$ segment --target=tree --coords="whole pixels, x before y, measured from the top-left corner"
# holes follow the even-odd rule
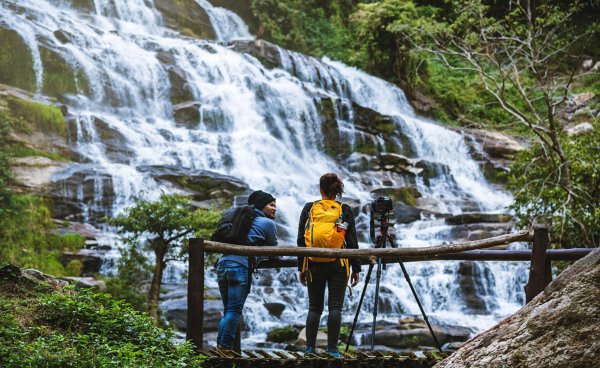
[[[220,218],[220,212],[212,210],[203,209],[193,210],[190,206],[188,197],[177,195],[162,194],[157,202],[141,198],[136,199],[134,205],[116,217],[107,222],[119,228],[118,233],[125,234],[124,241],[129,247],[140,247],[141,243],[154,253],[154,261],[151,284],[148,294],[148,313],[158,321],[158,305],[163,273],[168,261],[186,258],[187,236],[193,233],[197,236],[208,237]]]
[[[597,228],[590,228],[591,222],[586,221],[587,210],[596,201],[588,195],[595,191],[586,184],[576,185],[582,182],[573,169],[577,164],[576,151],[569,156],[564,146],[571,144],[558,117],[560,110],[571,97],[574,83],[586,75],[579,67],[584,53],[598,36],[599,25],[592,21],[584,21],[592,5],[583,1],[537,3],[532,0],[515,0],[493,9],[481,0],[460,0],[451,2],[451,7],[440,11],[431,11],[428,19],[422,18],[417,21],[407,22],[401,17],[387,26],[388,31],[395,32],[411,43],[413,50],[428,53],[452,70],[460,70],[476,74],[488,94],[492,96],[496,103],[532,135],[547,172],[543,177],[513,177],[513,183],[518,183],[520,191],[529,195],[516,197],[514,208],[522,220],[527,216],[546,216],[559,223],[554,223],[559,243],[570,246],[565,240],[577,238],[588,246],[598,246]],[[546,200],[536,207],[541,212],[533,214],[530,210],[539,189],[559,193],[555,195],[542,195]],[[387,0],[383,2],[408,3],[401,0]],[[574,237],[574,231],[580,232],[584,236]],[[525,172],[516,170],[517,176]]]

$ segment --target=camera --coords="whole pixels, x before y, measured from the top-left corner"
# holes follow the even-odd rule
[[[372,202],[371,206],[370,227],[370,233],[371,241],[375,242],[375,223],[376,219],[383,231],[384,228],[387,232],[387,227],[390,225],[389,218],[393,210],[393,204],[392,200],[388,197],[384,196],[380,196]]]
[[[378,217],[384,216],[385,215],[392,211],[393,211],[393,204],[392,200],[388,197],[380,196],[372,202],[371,209],[371,211],[373,215],[379,215]]]

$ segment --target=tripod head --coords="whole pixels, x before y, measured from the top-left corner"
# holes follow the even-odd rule
[[[380,237],[388,235],[388,230],[390,225],[394,225],[390,221],[390,215],[393,214],[393,205],[392,200],[388,197],[380,196],[372,202],[371,206],[370,219],[370,237],[372,242],[378,246],[379,246],[379,242],[377,241]],[[376,239],[375,232],[375,227],[377,224],[380,228],[380,234]]]

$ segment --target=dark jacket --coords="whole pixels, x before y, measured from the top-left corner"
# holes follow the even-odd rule
[[[260,246],[277,246],[278,244],[276,225],[274,221],[266,216],[262,211],[255,209],[256,215],[247,236],[246,243],[247,245]],[[218,262],[227,260],[234,261],[245,267],[250,267],[248,256],[244,256],[229,254],[231,255],[222,255]]]
[[[342,222],[347,222],[348,226],[345,237],[346,247],[348,249],[358,249],[358,243],[354,216],[350,207],[346,204],[342,204]],[[301,213],[298,227],[297,246],[302,247],[306,247],[304,236],[306,222],[308,219],[313,202],[307,202],[305,205]],[[357,273],[361,271],[360,259],[350,259],[349,261],[352,268],[352,272]],[[298,270],[301,271],[305,257],[298,257]]]

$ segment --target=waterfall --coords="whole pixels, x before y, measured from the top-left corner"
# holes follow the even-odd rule
[[[250,33],[247,26],[238,15],[224,8],[214,6],[205,0],[196,0],[198,4],[204,8],[208,14],[210,19],[218,41],[225,42],[235,40],[242,40],[255,39]]]
[[[85,222],[100,214],[111,215],[123,210],[142,192],[152,199],[164,192],[183,192],[179,187],[153,177],[149,168],[174,168],[187,172],[206,171],[239,179],[251,188],[269,191],[278,199],[278,222],[286,234],[283,243],[293,243],[302,204],[318,197],[318,179],[324,172],[338,172],[345,181],[345,198],[364,206],[371,200],[370,191],[378,187],[395,187],[414,184],[423,197],[436,203],[438,213],[462,214],[465,202],[473,203],[481,211],[504,211],[511,197],[487,184],[476,163],[470,157],[462,136],[414,113],[400,89],[380,79],[326,58],[321,60],[278,48],[280,67],[268,68],[255,58],[223,43],[236,39],[254,39],[238,16],[203,0],[196,1],[208,13],[219,42],[191,39],[165,27],[162,16],[150,1],[93,0],[93,10],[79,9],[69,1],[33,0],[4,0],[0,6],[0,26],[16,31],[31,50],[38,94],[42,87],[44,69],[39,49],[51,49],[87,78],[88,90],[60,97],[69,109],[71,144],[81,160],[56,180],[68,179],[75,169],[92,182],[93,199],[87,200],[83,193],[84,180],[77,191],[63,194],[81,204]],[[426,310],[435,320],[483,329],[516,310],[522,303],[520,297],[524,268],[506,263],[487,263],[474,267],[488,313],[474,316],[468,312],[458,290],[459,262],[423,262],[406,265]],[[444,168],[443,173],[426,183],[418,176],[412,180],[395,174],[364,175],[325,153],[320,100],[330,99],[343,143],[354,149],[365,134],[354,125],[358,107],[369,109],[392,120],[395,132],[402,132],[410,141],[415,155],[410,159],[428,161]],[[245,315],[252,342],[261,342],[269,328],[295,323],[303,324],[306,317],[306,292],[295,279],[295,270],[281,270],[258,282],[248,300]],[[434,246],[451,239],[451,228],[433,214],[409,224],[398,224],[395,230],[399,247]],[[380,316],[392,320],[403,314],[420,314],[397,265],[389,267],[382,276],[382,300],[392,306]],[[267,302],[282,302],[287,305],[280,319],[268,314],[263,305]],[[366,295],[363,320],[373,308],[374,287]],[[366,239],[366,215],[357,217],[362,239]],[[177,264],[166,272],[167,281],[178,282]],[[175,116],[186,108],[193,117],[182,122]],[[354,311],[359,297],[352,298],[345,308]],[[68,42],[61,41],[55,34],[59,30],[68,36]],[[100,241],[114,245],[114,235]],[[175,101],[178,94],[186,95],[186,102]],[[385,146],[383,138],[377,136],[375,144]],[[216,285],[213,279],[208,279],[209,288]],[[345,313],[345,321],[351,320],[351,313]]]

